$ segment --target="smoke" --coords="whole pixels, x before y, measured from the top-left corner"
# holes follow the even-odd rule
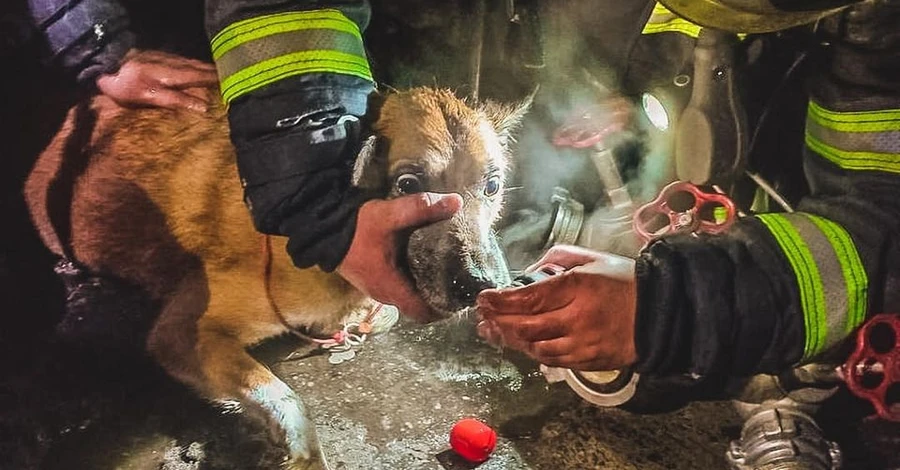
[[[551,5],[545,13],[545,50],[546,64],[539,76],[540,90],[518,136],[511,185],[520,189],[510,192],[501,237],[512,266],[532,260],[541,253],[549,228],[552,224],[551,199],[555,186],[567,189],[575,199],[585,205],[586,212],[609,210],[609,202],[597,171],[591,159],[591,150],[554,145],[553,136],[560,127],[578,118],[586,112],[611,114],[597,117],[599,123],[616,118],[613,114],[622,112],[622,107],[607,105],[623,97],[620,75],[612,65],[620,58],[602,56],[602,48],[587,40],[575,12]],[[628,123],[622,131],[613,133],[604,138],[604,146],[613,150],[620,173],[636,208],[641,204],[654,198],[662,187],[674,178],[674,162],[672,156],[675,123],[671,123],[665,132],[653,126],[641,107],[640,97],[628,96],[625,106]]]
[[[649,201],[657,196],[662,187],[674,180],[675,176],[674,147],[674,131],[671,125],[667,131],[662,131],[651,129],[644,133],[644,137],[641,141],[645,152],[637,175],[627,183],[630,192],[637,202]]]

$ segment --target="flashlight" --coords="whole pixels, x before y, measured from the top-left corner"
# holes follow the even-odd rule
[[[667,111],[660,100],[654,95],[644,92],[641,98],[643,112],[654,127],[661,131],[666,131],[669,127],[670,123]]]

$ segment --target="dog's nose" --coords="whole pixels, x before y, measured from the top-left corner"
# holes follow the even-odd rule
[[[468,275],[462,275],[454,278],[451,282],[451,287],[450,291],[456,300],[466,305],[472,304],[475,300],[477,294],[483,290],[497,287],[495,282],[484,278]]]

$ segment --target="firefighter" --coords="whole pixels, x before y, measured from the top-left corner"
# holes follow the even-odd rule
[[[662,2],[685,35],[698,34],[699,25],[758,34],[822,20],[818,71],[811,72],[804,166],[811,192],[791,214],[774,213],[744,218],[724,236],[674,236],[652,243],[634,260],[564,248],[551,251],[542,261],[559,262],[572,270],[554,279],[519,289],[485,291],[479,298],[483,333],[546,364],[588,370],[635,365],[641,373],[749,374],[778,371],[811,359],[841,343],[868,315],[893,308],[891,256],[896,256],[895,236],[900,208],[892,195],[897,183],[898,79],[893,63],[900,45],[894,32],[898,16],[897,1],[864,1],[837,12],[835,2],[793,1],[781,11],[763,2]],[[454,194],[383,202],[350,187],[349,172],[365,126],[366,98],[375,88],[360,35],[368,21],[367,3],[351,1],[329,4],[211,0],[207,5],[207,26],[226,104],[248,207],[259,230],[289,236],[288,248],[296,265],[336,269],[363,291],[414,316],[427,317],[427,310],[397,266],[396,252],[404,227],[385,227],[383,213],[397,209],[418,209],[423,223],[450,215],[460,202]]]
[[[369,2],[362,0],[336,1],[207,0],[206,25],[220,80],[223,101],[227,104],[232,141],[236,149],[238,168],[245,190],[245,202],[259,231],[289,237],[287,248],[295,265],[301,268],[317,266],[325,271],[335,271],[363,292],[384,303],[396,305],[404,314],[423,321],[435,317],[399,264],[404,234],[419,226],[451,217],[461,207],[460,195],[428,193],[410,195],[387,201],[351,186],[351,170],[366,129],[369,96],[376,89],[361,37],[370,19]],[[404,217],[389,217],[398,213],[409,214]]]
[[[724,235],[675,234],[652,242],[634,259],[573,247],[554,247],[535,264],[556,263],[569,271],[529,286],[482,291],[477,300],[481,334],[489,340],[523,352],[545,365],[588,371],[633,367],[644,375],[737,376],[780,372],[834,352],[868,317],[900,308],[897,292],[900,224],[900,129],[900,72],[895,65],[900,57],[900,1],[874,0],[837,5],[833,2],[795,0],[773,4],[746,0],[663,1],[644,10],[644,35],[666,30],[690,39],[682,43],[691,48],[704,27],[747,33],[766,33],[814,23],[816,36],[806,74],[808,97],[802,159],[809,192],[791,212],[763,213],[739,219]],[[668,57],[683,57],[682,51],[667,51]]]
[[[80,0],[73,2],[54,0],[28,0],[9,4],[8,8],[27,10],[9,13],[4,54],[29,54],[40,59],[67,81],[76,83],[86,90],[96,89],[124,106],[156,106],[204,111],[209,103],[206,96],[191,90],[200,87],[208,87],[217,83],[214,66],[204,62],[158,51],[144,51],[136,49],[137,40],[127,10],[116,0]]]

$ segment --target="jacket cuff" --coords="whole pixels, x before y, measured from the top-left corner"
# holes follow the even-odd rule
[[[76,76],[76,80],[79,84],[90,85],[101,75],[115,73],[121,67],[123,59],[129,51],[134,47],[135,41],[135,35],[130,31],[121,31],[114,39],[106,44],[98,51],[92,55],[88,53],[81,63],[80,70]]]
[[[656,242],[643,251],[636,260],[637,300],[635,327],[635,343],[638,360],[635,366],[638,372],[646,374],[660,374],[687,370],[690,362],[690,349],[685,345],[679,345],[677,340],[685,335],[684,326],[677,316],[684,310],[685,295],[679,295],[682,288],[679,281],[680,264],[676,253],[664,243]]]
[[[289,236],[287,250],[294,264],[300,269],[315,266],[326,272],[333,272],[343,260],[349,249],[356,231],[358,213],[361,205],[372,196],[365,194],[355,188],[346,191],[339,203],[335,204],[327,215],[318,218],[313,222],[317,230],[310,230],[310,221],[307,214],[301,214],[297,217],[288,219],[284,225],[285,229]]]
[[[803,345],[803,315],[797,310],[796,287],[789,264],[778,253],[761,223],[750,218],[739,221],[724,235],[671,235],[654,242],[640,254],[636,266],[638,303],[636,312],[635,341],[638,357],[637,370],[648,375],[677,374],[747,376],[759,373],[777,373],[795,364]]]
[[[115,0],[85,0],[75,1],[61,7],[58,2],[44,2],[29,0],[32,19],[42,32],[50,57],[75,76],[79,83],[91,82],[98,75],[116,70],[125,54],[134,45],[135,37],[128,29],[129,25],[128,12]]]
[[[351,177],[362,136],[366,132],[364,118],[369,93],[374,89],[369,83],[344,76],[329,74],[293,77],[250,94],[234,102],[229,110],[232,140],[237,150],[238,169],[245,188],[245,198],[258,231],[288,236],[288,253],[296,266],[305,268],[317,265],[325,271],[334,270],[344,257],[353,238],[358,210],[362,203],[370,197],[351,185]]]
[[[329,117],[349,115],[359,117],[366,115],[369,96],[376,89],[371,82],[355,77],[329,73],[317,73],[290,77],[245,95],[231,103],[228,113],[232,141],[239,146],[246,142],[292,130],[316,126]]]

